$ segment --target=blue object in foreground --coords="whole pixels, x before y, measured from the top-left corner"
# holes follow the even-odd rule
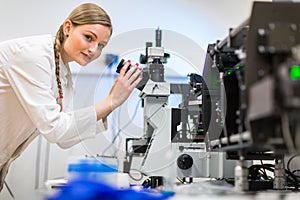
[[[148,191],[136,191],[132,189],[119,189],[103,183],[89,179],[76,179],[71,181],[63,187],[59,189],[57,193],[53,195],[45,198],[48,200],[71,200],[69,199],[76,200],[164,200],[174,195],[174,192],[161,192],[163,193]]]

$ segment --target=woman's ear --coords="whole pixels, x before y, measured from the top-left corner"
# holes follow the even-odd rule
[[[63,26],[63,31],[65,36],[68,37],[70,33],[71,27],[72,29],[72,24],[71,20],[68,19],[64,21]]]

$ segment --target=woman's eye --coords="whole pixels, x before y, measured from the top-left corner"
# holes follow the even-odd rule
[[[105,45],[100,43],[99,45],[98,43],[98,48],[101,49],[102,49],[106,46]]]
[[[85,36],[88,41],[92,41],[92,37],[88,35]]]

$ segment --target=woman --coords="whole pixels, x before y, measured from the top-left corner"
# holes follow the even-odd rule
[[[74,61],[83,66],[98,58],[111,37],[112,29],[110,18],[104,10],[95,4],[86,3],[79,6],[73,10],[58,30],[55,39],[50,35],[35,36],[11,40],[0,43],[0,126],[0,192],[10,164],[29,144],[38,134],[42,134],[49,142],[56,143],[63,148],[68,148],[85,139],[93,137],[98,133],[106,129],[106,118],[113,110],[125,101],[142,78],[138,78],[141,69],[137,70],[138,64],[133,65],[131,69],[126,73],[125,72],[129,65],[130,61],[125,64],[108,96],[94,105],[83,109],[72,111],[72,104],[73,89],[71,75],[68,63]]]

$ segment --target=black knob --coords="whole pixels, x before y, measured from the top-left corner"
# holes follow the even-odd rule
[[[141,54],[140,57],[139,63],[140,62],[142,64],[146,64],[147,63],[147,59],[148,59],[146,55]]]
[[[190,155],[186,154],[183,154],[179,156],[177,160],[177,164],[179,168],[185,170],[191,168],[193,164],[193,159]]]

